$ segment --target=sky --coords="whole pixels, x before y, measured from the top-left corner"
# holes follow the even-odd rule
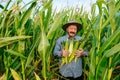
[[[73,8],[77,7],[81,7],[83,5],[85,11],[89,12],[91,8],[91,5],[97,1],[95,0],[53,0],[53,9],[57,8],[57,11],[61,11],[59,10],[70,7],[75,7]],[[8,0],[0,0],[0,4],[5,5]],[[32,0],[23,0],[24,3],[22,3],[23,5],[31,1]],[[11,0],[13,1],[15,0]]]
[[[71,7],[81,7],[83,4],[84,8],[85,11],[90,11],[91,7],[92,4],[96,2],[96,0],[54,0],[53,3],[53,9],[57,7],[57,9],[58,11],[64,8]]]

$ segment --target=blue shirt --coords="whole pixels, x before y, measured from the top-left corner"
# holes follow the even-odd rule
[[[62,75],[65,77],[72,77],[76,78],[81,76],[82,74],[82,60],[80,56],[76,62],[74,60],[71,62],[69,62],[69,63],[62,66],[61,65],[59,71],[61,74]],[[70,36],[66,35],[64,36],[59,38],[56,43],[54,50],[54,52],[53,52],[55,56],[58,56],[60,60],[59,61],[60,65],[61,64],[62,54],[61,56],[62,47],[62,43],[66,41],[66,39]],[[74,39],[74,41],[80,40],[83,38],[79,36],[75,36]],[[86,51],[85,50],[84,55],[87,55],[88,53],[88,51]]]

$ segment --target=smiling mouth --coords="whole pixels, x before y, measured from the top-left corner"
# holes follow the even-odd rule
[[[76,34],[74,32],[70,32],[70,34]]]

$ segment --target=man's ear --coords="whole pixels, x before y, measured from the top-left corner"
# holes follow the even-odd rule
[[[66,28],[66,32],[68,32],[68,28]]]

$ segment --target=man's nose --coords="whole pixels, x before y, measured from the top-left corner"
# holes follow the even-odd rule
[[[76,32],[76,29],[72,29],[72,31]]]

